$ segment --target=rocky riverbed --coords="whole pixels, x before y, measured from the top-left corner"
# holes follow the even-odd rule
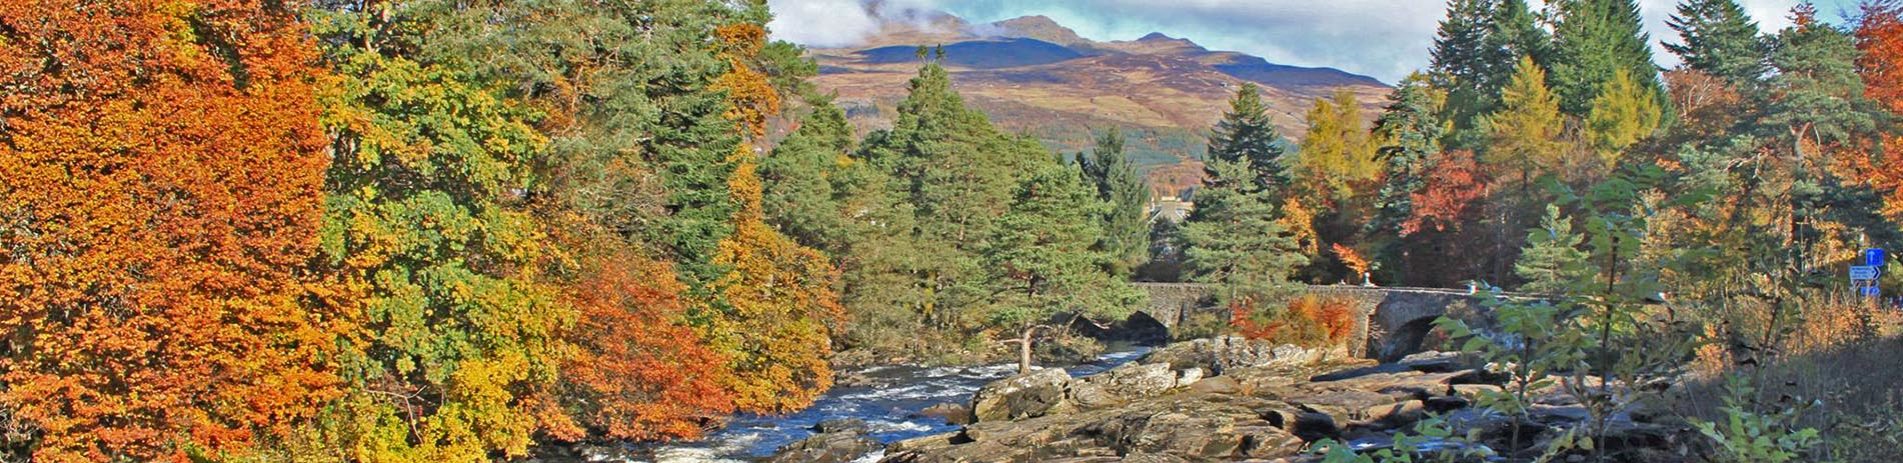
[[[1584,409],[1552,396],[1542,398],[1534,408],[1522,449],[1505,449],[1509,419],[1471,406],[1480,390],[1498,389],[1500,380],[1460,354],[1427,353],[1386,365],[1350,358],[1342,351],[1268,345],[1229,336],[1174,344],[1102,373],[1077,378],[1061,369],[1047,369],[1001,379],[979,388],[969,402],[933,407],[950,423],[963,424],[954,430],[880,445],[866,434],[863,424],[833,423],[811,437],[785,446],[770,462],[888,462],[903,463],[1037,461],[1042,462],[1319,461],[1308,449],[1314,441],[1331,438],[1363,451],[1387,445],[1393,434],[1432,414],[1442,416],[1457,434],[1478,437],[1468,448],[1514,456],[1584,420]],[[1612,422],[1621,461],[1679,461],[1662,453],[1676,437],[1672,426],[1632,417],[1638,413],[1617,416]]]

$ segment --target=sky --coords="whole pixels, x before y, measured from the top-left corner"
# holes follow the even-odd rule
[[[1337,68],[1392,83],[1426,65],[1438,21],[1444,17],[1445,0],[883,0],[889,7],[944,10],[978,24],[1029,15],[1045,15],[1093,40],[1132,40],[1152,32],[1191,40],[1211,49],[1246,52],[1279,64]],[[811,46],[849,46],[876,30],[877,21],[858,5],[865,0],[768,0],[777,18],[769,24],[775,38]],[[1665,24],[1679,0],[1638,0],[1660,65],[1670,67],[1677,61],[1658,44],[1678,38]],[[1738,0],[1768,33],[1789,25],[1788,12],[1799,0]],[[1835,22],[1853,10],[1858,0],[1816,0],[1822,18]]]

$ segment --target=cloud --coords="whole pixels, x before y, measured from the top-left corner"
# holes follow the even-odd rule
[[[1187,38],[1212,49],[1239,51],[1260,56],[1279,64],[1333,67],[1393,82],[1426,65],[1438,22],[1444,16],[1445,0],[1047,0],[1034,2],[1017,0],[884,0],[889,12],[895,4],[908,8],[944,10],[978,24],[1028,15],[1045,15],[1093,40],[1131,40],[1152,32]],[[776,38],[814,46],[848,46],[876,32],[879,20],[860,7],[860,0],[769,0],[777,17],[770,25]],[[1658,61],[1667,67],[1676,64],[1676,58],[1663,50],[1661,43],[1678,39],[1665,24],[1679,0],[1639,0]],[[1788,12],[1799,0],[1743,0],[1739,1],[1768,33],[1789,25]],[[1819,0],[1818,7],[1825,19],[1836,20],[1858,0]]]
[[[850,46],[879,30],[877,20],[860,7],[860,0],[769,0],[769,7],[775,16],[768,26],[774,38],[810,46],[827,47]]]

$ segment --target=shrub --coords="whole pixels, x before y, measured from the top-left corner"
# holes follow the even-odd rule
[[[1272,314],[1265,314],[1257,309],[1253,301],[1246,299],[1232,302],[1230,306],[1231,317],[1230,325],[1238,334],[1251,339],[1267,340],[1279,344],[1293,344],[1307,346],[1335,346],[1346,342],[1352,334],[1355,324],[1352,300],[1341,297],[1306,295],[1291,300],[1285,308]]]

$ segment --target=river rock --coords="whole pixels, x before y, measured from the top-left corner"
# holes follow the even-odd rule
[[[849,463],[879,449],[880,445],[877,441],[869,438],[860,430],[853,431],[821,433],[783,447],[772,457],[765,461],[771,463]],[[862,430],[865,423],[859,421]]]
[[[971,423],[972,415],[971,408],[963,404],[947,403],[940,403],[921,410],[917,416],[937,418],[944,420],[947,424],[962,425]]]
[[[1002,421],[1041,416],[1066,406],[1067,386],[1072,379],[1064,369],[1047,368],[989,383],[979,389],[973,396],[971,410],[972,422]]]
[[[1175,387],[1177,383],[1177,374],[1165,363],[1147,364],[1127,363],[1102,373],[1071,381],[1068,393],[1071,400],[1081,407],[1097,407],[1113,405],[1135,399],[1158,395]]]
[[[823,434],[828,433],[856,432],[863,433],[869,429],[868,425],[864,420],[853,418],[840,418],[821,421],[811,428],[815,432]]]
[[[1278,346],[1264,341],[1257,341],[1237,336],[1221,336],[1172,344],[1152,352],[1140,361],[1145,364],[1166,363],[1173,369],[1201,368],[1208,371],[1211,376],[1221,375],[1228,371],[1240,368],[1307,364],[1316,362],[1337,353],[1338,349],[1309,349],[1291,345]]]
[[[1299,454],[1303,441],[1255,412],[1255,408],[1267,408],[1277,404],[1266,399],[1180,392],[1133,401],[1113,408],[1081,409],[1064,415],[1048,415],[1012,421],[980,422],[969,426],[957,436],[906,441],[888,448],[886,462],[975,462],[1118,461],[1118,457],[1143,456],[1130,461],[1224,461],[1244,459],[1269,459]]]

